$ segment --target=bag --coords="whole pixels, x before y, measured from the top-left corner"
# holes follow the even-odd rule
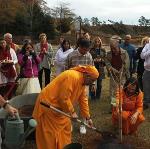
[[[17,76],[16,71],[13,65],[13,63],[2,63],[1,70],[1,71],[4,75],[5,77],[9,79],[14,78]]]

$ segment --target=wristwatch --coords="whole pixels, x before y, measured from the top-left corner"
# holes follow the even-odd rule
[[[7,104],[10,104],[8,100],[6,100],[6,101],[2,107],[5,109]]]

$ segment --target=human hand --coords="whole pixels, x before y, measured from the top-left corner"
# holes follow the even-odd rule
[[[101,58],[97,58],[97,62],[101,62],[103,60]]]
[[[96,59],[95,57],[94,62],[97,62],[97,58]]]
[[[53,67],[54,67],[54,63],[51,63],[50,66]]]
[[[91,91],[93,94],[94,92],[96,97],[96,87],[95,84],[92,84],[91,87]]]
[[[26,51],[25,55],[28,56],[30,55],[30,51]]]
[[[28,60],[28,56],[25,54],[23,58],[23,61],[27,61]]]
[[[46,54],[47,52],[46,48],[43,48],[43,53]]]
[[[136,112],[131,116],[130,120],[131,124],[135,124],[137,120],[139,113],[140,112]]]
[[[102,61],[102,59],[100,58],[96,58],[95,57],[94,62],[98,62],[97,63]]]
[[[5,108],[5,109],[11,116],[15,116],[15,112],[16,113],[19,111],[17,109],[8,104],[7,104]]]
[[[78,114],[77,116],[76,112],[75,112],[71,113],[72,120],[73,119],[77,119],[78,118]]]
[[[111,68],[111,71],[116,74],[119,74],[120,72],[114,68]]]
[[[94,127],[92,119],[91,118],[87,120],[86,121],[86,122],[91,128]]]

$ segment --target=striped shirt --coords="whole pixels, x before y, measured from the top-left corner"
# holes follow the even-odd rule
[[[91,54],[88,52],[84,55],[81,54],[78,49],[76,50],[75,50],[69,54],[66,60],[65,67],[66,70],[79,65],[93,65],[93,60]]]

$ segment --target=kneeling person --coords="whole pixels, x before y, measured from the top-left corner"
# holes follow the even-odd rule
[[[140,91],[137,80],[136,79],[132,77],[133,78],[129,78],[124,85],[123,89],[121,89],[120,94],[118,89],[116,97],[117,103],[117,104],[115,108],[113,108],[112,117],[113,123],[115,126],[118,122],[119,112],[119,106],[118,104],[119,100],[122,100],[122,124],[123,134],[127,135],[128,134],[133,134],[137,132],[137,129],[138,127],[145,119],[143,115],[143,93]]]

